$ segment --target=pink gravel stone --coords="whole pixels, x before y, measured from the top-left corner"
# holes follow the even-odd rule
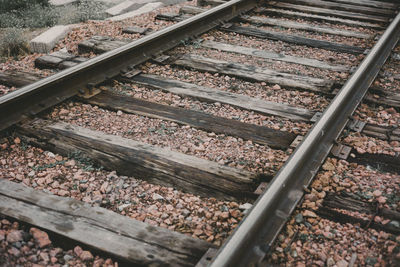
[[[41,249],[51,244],[51,242],[48,236],[48,234],[36,228],[32,227],[30,230],[30,232],[33,236],[35,240]]]

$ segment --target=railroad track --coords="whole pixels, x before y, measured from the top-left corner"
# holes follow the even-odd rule
[[[276,263],[275,242],[287,222],[292,220],[298,204],[311,205],[301,199],[314,193],[308,189],[316,175],[324,171],[331,171],[334,157],[361,165],[379,166],[380,170],[399,173],[399,150],[384,154],[363,152],[346,137],[352,133],[372,137],[395,146],[400,140],[400,133],[395,122],[385,126],[369,123],[357,118],[355,111],[362,101],[370,105],[390,107],[395,113],[400,106],[398,89],[388,90],[379,83],[373,83],[376,77],[385,77],[381,69],[386,60],[398,54],[390,54],[400,37],[400,18],[396,2],[371,0],[343,1],[295,0],[262,2],[237,0],[227,2],[204,0],[200,6],[184,6],[179,14],[158,14],[155,19],[173,21],[173,25],[130,42],[103,37],[94,37],[79,44],[79,52],[101,54],[91,59],[64,52],[58,52],[38,58],[35,63],[38,68],[66,69],[44,79],[34,74],[14,71],[0,74],[0,83],[22,88],[0,97],[0,119],[0,131],[13,130],[23,140],[33,146],[65,156],[79,153],[96,164],[121,175],[138,177],[151,183],[174,188],[197,195],[230,201],[255,202],[244,219],[221,247],[165,228],[148,225],[101,207],[93,207],[75,199],[57,196],[1,179],[0,214],[64,237],[116,258],[124,264],[190,266],[245,266],[270,263]],[[320,207],[313,207],[320,217],[365,225],[365,220],[334,212],[350,208],[397,221],[399,212],[386,206],[378,208],[349,194],[336,194],[324,193]],[[213,146],[237,149],[236,143],[243,143],[258,161],[237,163],[240,154],[224,160],[213,155]],[[142,128],[156,119],[163,123],[150,131],[155,137],[146,140],[135,127],[126,132],[123,119],[114,127],[113,119],[126,114],[128,120],[143,120]],[[64,110],[69,106],[81,114],[98,112],[93,107],[101,108],[109,121],[99,130],[95,130],[97,123],[86,116],[70,118]],[[195,142],[194,149],[182,147],[187,131],[201,131],[206,141]],[[399,235],[399,227],[370,222],[364,226]],[[307,95],[307,101],[301,104],[295,100],[279,101],[279,93],[290,92],[285,97]],[[311,104],[313,100],[325,103],[326,108]],[[236,117],[229,114],[238,110],[246,115]],[[65,164],[63,159],[52,162],[53,166]],[[160,97],[149,101],[153,90]],[[303,55],[294,51],[304,49]],[[292,243],[296,237],[288,235]],[[193,103],[184,99],[197,99]],[[344,64],[348,60],[355,64]]]

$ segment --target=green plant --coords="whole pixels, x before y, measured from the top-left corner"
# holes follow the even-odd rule
[[[25,28],[39,28],[43,27],[52,26],[58,22],[60,15],[57,9],[53,7],[49,6],[45,6],[38,4],[33,4],[26,8],[21,9],[8,11],[9,12],[0,13],[0,27],[4,28],[8,27]]]
[[[58,165],[64,165],[66,161],[64,160],[60,161],[55,161],[57,162],[41,165],[30,167],[35,171],[40,171],[45,170],[49,168],[53,168],[57,166]]]
[[[26,9],[33,5],[37,5],[36,4],[43,6],[47,6],[49,5],[48,0],[0,0],[0,12],[6,12],[18,10],[22,9]]]
[[[96,20],[104,19],[107,15],[103,12],[106,9],[104,3],[99,2],[90,0],[79,1],[77,5],[72,5],[61,7],[59,11],[60,15],[58,22],[60,24],[69,24],[83,22],[91,19]]]
[[[0,55],[9,57],[12,56],[16,56],[24,54],[28,52],[28,43],[25,37],[24,38],[23,30],[15,28],[11,28],[6,30],[3,34],[1,39],[0,40]]]
[[[85,171],[99,171],[103,169],[104,168],[100,166],[100,167],[95,164],[92,160],[84,155],[82,151],[77,150],[69,154],[68,157],[73,159],[77,162],[78,162],[81,168]]]
[[[5,8],[0,9],[0,28],[12,27],[23,28],[39,28],[51,26],[58,24],[70,24],[82,22],[92,19],[105,19],[105,5],[106,4],[91,0],[82,0],[73,5],[59,6],[57,7],[48,5],[46,0],[33,0],[35,1],[19,0],[22,2],[17,5],[10,5]],[[0,2],[9,0],[0,0]]]

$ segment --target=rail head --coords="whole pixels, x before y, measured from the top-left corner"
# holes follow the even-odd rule
[[[119,74],[121,70],[128,69],[140,64],[149,59],[153,56],[166,51],[180,44],[184,40],[197,36],[242,13],[254,8],[257,4],[259,0],[232,0],[230,1],[161,30],[116,49],[98,56],[78,65],[65,70],[8,94],[0,97],[0,131],[5,129],[27,117],[34,115],[71,97],[86,89],[88,85],[100,83],[108,78],[114,77]]]
[[[271,182],[266,190],[257,200],[248,214],[242,221],[234,232],[217,253],[209,265],[214,267],[231,266],[255,266],[262,261],[272,245],[280,231],[303,196],[303,188],[309,185],[323,162],[328,155],[335,141],[343,130],[351,115],[358,106],[386,60],[399,39],[400,33],[400,14],[398,14],[389,26],[385,32],[354,73],[342,88],[325,111]]]

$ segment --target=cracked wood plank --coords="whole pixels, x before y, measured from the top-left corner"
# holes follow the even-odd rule
[[[278,19],[265,17],[255,16],[247,16],[245,15],[240,17],[241,20],[254,24],[258,24],[276,26],[284,28],[301,30],[320,33],[343,36],[348,37],[353,37],[363,39],[371,39],[375,36],[368,34],[347,30],[338,29],[329,27],[319,26],[303,23]]]
[[[281,54],[275,53],[275,52],[256,49],[250,47],[246,47],[217,42],[211,41],[203,41],[201,46],[218,50],[228,52],[247,55],[261,58],[266,59],[271,61],[280,61],[313,67],[318,68],[341,72],[349,72],[351,68],[347,66],[330,64],[330,63],[314,59],[298,57]]]
[[[245,123],[235,120],[228,119],[207,114],[203,112],[190,110],[159,104],[130,97],[122,96],[106,91],[89,99],[81,99],[85,102],[94,105],[113,110],[120,110],[126,112],[159,119],[171,121],[184,125],[188,125],[195,128],[219,134],[224,134],[241,138],[245,140],[250,140],[256,143],[280,149],[287,149],[296,136],[292,133],[276,130],[266,127]]]
[[[355,5],[351,1],[347,1],[347,3],[334,3],[329,1],[311,0],[281,0],[281,2],[287,2],[291,3],[296,4],[311,6],[333,10],[340,10],[345,11],[365,14],[367,15],[386,16],[390,17],[394,15],[394,10],[383,9],[374,7]]]
[[[329,94],[334,85],[333,81],[311,77],[286,73],[259,67],[237,63],[233,63],[225,61],[208,58],[193,54],[186,54],[178,60],[176,60],[174,64],[180,66],[213,73],[218,73],[238,77],[246,80],[258,82],[265,82],[271,84],[278,84],[284,87],[314,91]]]
[[[147,74],[143,74],[134,77],[129,80],[161,90],[184,96],[192,97],[207,102],[218,102],[267,115],[275,115],[294,120],[298,120],[309,121],[314,114],[314,112],[306,109],[290,106],[292,105],[278,103],[255,98],[244,95],[223,91],[198,85],[165,78],[160,76]]]
[[[144,265],[161,264],[165,266],[193,266],[209,248],[214,246],[204,241],[159,227],[155,227],[100,207],[92,207],[88,204],[74,199],[56,196],[39,190],[35,190],[22,184],[18,184],[4,179],[0,179],[0,213],[71,239],[95,249],[105,252],[132,264]]]
[[[375,29],[380,30],[384,29],[383,26],[378,24],[349,19],[345,19],[341,18],[326,16],[295,11],[269,7],[267,8],[262,7],[255,9],[255,12],[268,15],[275,15],[281,17],[285,17],[291,19],[295,17],[306,20],[313,21],[319,21],[326,22],[334,24],[341,24],[350,26],[355,27],[361,27]]]
[[[255,37],[277,41],[281,41],[298,45],[302,45],[334,51],[344,53],[355,54],[359,54],[364,53],[365,49],[364,48],[326,41],[309,38],[298,35],[288,34],[260,29],[252,27],[246,27],[234,25],[232,25],[225,27],[221,27],[221,29],[230,32],[238,33],[243,35]]]
[[[389,18],[381,16],[370,15],[353,12],[345,11],[333,10],[325,8],[313,7],[309,6],[292,4],[288,3],[280,2],[270,1],[265,4],[269,7],[281,8],[285,9],[289,9],[306,13],[310,13],[314,14],[323,15],[334,17],[349,19],[363,21],[374,23],[389,23]]]
[[[55,122],[38,119],[18,127],[18,131],[23,135],[34,145],[64,155],[80,151],[87,157],[109,170],[117,170],[124,175],[137,177],[152,183],[178,188],[184,191],[205,196],[211,196],[223,199],[231,199],[244,198],[248,196],[253,197],[252,193],[264,174],[255,174],[248,171],[221,165],[215,162],[173,151],[167,148],[162,148],[133,140],[61,122]]]

